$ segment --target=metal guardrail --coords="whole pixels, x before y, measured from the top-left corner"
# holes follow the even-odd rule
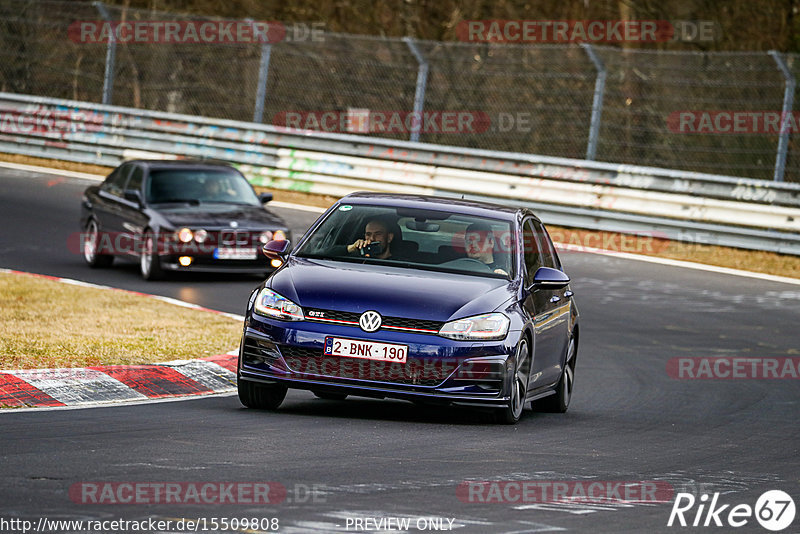
[[[278,188],[337,195],[364,189],[464,196],[531,205],[550,224],[633,233],[656,231],[666,238],[800,255],[800,185],[652,168],[406,142],[351,135],[296,131],[253,123],[223,120],[0,92],[0,151],[4,152],[114,166],[127,157],[153,156],[214,158],[237,164],[253,183]]]

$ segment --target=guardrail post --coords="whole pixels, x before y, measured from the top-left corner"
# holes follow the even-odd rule
[[[604,91],[607,71],[602,61],[595,52],[591,44],[585,43],[581,43],[581,45],[594,65],[597,71],[597,75],[595,83],[588,141],[586,155],[586,160],[594,160],[596,155],[596,151],[599,134],[604,96]]]
[[[254,107],[253,122],[262,123],[263,119],[264,103],[266,95],[266,90],[271,53],[271,45],[268,41],[261,44],[261,57],[259,69],[255,105]]]
[[[791,122],[787,121],[787,115],[792,113],[793,103],[793,98],[795,89],[796,81],[784,59],[778,51],[771,49],[768,53],[774,60],[785,79],[785,86],[781,118],[781,128],[777,152],[774,174],[774,181],[779,182],[784,182],[785,166],[786,162]]]
[[[111,17],[103,3],[98,0],[92,3],[99,12],[101,16],[111,27],[109,34],[109,39],[107,47],[102,98],[102,103],[109,105],[112,103],[116,46],[115,30]]]
[[[418,119],[419,128],[412,130],[410,137],[410,141],[415,142],[419,142],[419,129],[421,129],[423,123],[422,116],[422,112],[424,104],[428,73],[429,69],[429,65],[411,37],[404,37],[403,40],[405,41],[411,52],[415,57],[419,64],[415,91],[413,112]]]

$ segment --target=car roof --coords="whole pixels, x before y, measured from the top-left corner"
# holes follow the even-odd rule
[[[488,202],[447,197],[406,194],[367,192],[356,192],[342,198],[339,203],[425,209],[450,212],[501,219],[514,220],[518,214],[529,211],[519,206],[504,205]]]
[[[236,170],[233,166],[226,162],[211,160],[183,159],[174,160],[162,159],[138,159],[126,162],[145,166],[152,170],[157,169],[213,169],[217,170],[222,168],[227,169]]]

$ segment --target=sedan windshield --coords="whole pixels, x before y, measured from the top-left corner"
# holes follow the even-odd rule
[[[227,169],[204,169],[198,170],[184,169],[156,170],[151,172],[146,191],[146,198],[148,203],[152,204],[176,202],[182,202],[194,204],[209,203],[260,205],[253,189],[243,176],[234,171]]]
[[[403,267],[511,279],[514,275],[514,259],[515,241],[511,225],[508,221],[423,209],[413,209],[343,204],[330,213],[297,250],[296,256],[301,257],[363,263],[378,263]]]

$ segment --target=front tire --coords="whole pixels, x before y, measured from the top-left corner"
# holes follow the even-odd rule
[[[577,343],[573,334],[569,340],[565,362],[564,369],[556,389],[556,394],[544,398],[534,403],[534,409],[541,412],[554,413],[565,413],[568,409],[572,396],[574,385],[575,369],[577,353]]]
[[[273,411],[278,409],[287,394],[287,388],[283,386],[258,384],[253,382],[239,379],[237,384],[239,400],[247,408]]]
[[[85,233],[83,237],[83,254],[85,262],[92,268],[102,268],[109,267],[113,261],[113,256],[105,254],[99,254],[98,250],[100,243],[100,234],[97,222],[93,218],[86,224]]]
[[[497,422],[504,424],[514,424],[518,423],[522,415],[526,401],[530,371],[530,353],[527,340],[523,339],[518,345],[514,360],[514,369],[511,384],[510,398],[507,406],[497,411],[496,416]]]
[[[163,277],[163,271],[161,267],[155,238],[152,232],[146,231],[145,233],[143,247],[140,256],[140,271],[142,278],[148,281],[158,280]]]

